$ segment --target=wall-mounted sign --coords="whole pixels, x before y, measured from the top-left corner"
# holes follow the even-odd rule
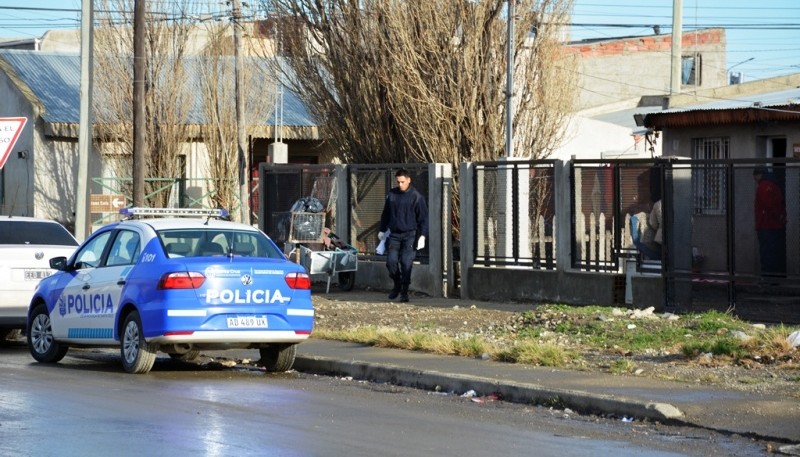
[[[90,213],[117,212],[122,208],[123,208],[127,205],[127,201],[125,195],[94,194],[90,194]]]
[[[15,118],[0,118],[0,169],[2,169],[4,165],[27,121],[27,118],[21,117]]]

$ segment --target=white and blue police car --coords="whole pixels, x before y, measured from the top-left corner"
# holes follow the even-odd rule
[[[27,316],[27,342],[33,358],[42,363],[56,363],[65,356],[69,347],[119,347],[124,369],[130,373],[147,373],[153,367],[158,350],[178,359],[189,360],[199,356],[199,351],[235,348],[256,348],[260,350],[261,364],[269,371],[288,371],[294,363],[297,344],[311,336],[314,314],[310,291],[311,281],[303,267],[289,261],[271,239],[254,227],[225,220],[226,212],[222,210],[128,208],[121,211],[128,219],[106,225],[94,232],[70,257],[54,257],[49,263],[57,272],[41,281],[32,297]]]

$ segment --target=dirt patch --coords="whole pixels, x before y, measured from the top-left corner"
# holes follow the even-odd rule
[[[576,322],[563,322],[568,317],[551,314],[525,313],[534,309],[531,304],[471,302],[462,300],[435,299],[414,295],[409,303],[389,302],[383,293],[364,291],[348,293],[315,294],[316,319],[315,328],[326,330],[348,330],[368,326],[397,330],[408,333],[421,332],[458,338],[479,336],[499,346],[513,344],[521,330],[527,326],[537,325],[552,328],[567,324],[576,326]],[[599,348],[567,335],[558,335],[554,341],[565,348],[579,352],[580,358],[565,368],[578,370],[611,372],[624,376],[639,376],[718,386],[727,388],[764,393],[780,392],[800,399],[800,350],[795,349],[794,356],[782,361],[750,359],[744,362],[704,355],[688,358],[676,350],[649,351],[644,353],[624,353],[617,348]],[[626,368],[620,373],[620,364]]]

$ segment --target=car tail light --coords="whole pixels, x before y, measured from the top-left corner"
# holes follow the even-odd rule
[[[285,280],[289,287],[293,289],[311,289],[311,283],[310,276],[305,273],[290,273],[285,276]]]
[[[158,288],[161,289],[195,289],[201,287],[206,278],[202,273],[196,272],[175,272],[173,273],[168,273],[161,278]]]

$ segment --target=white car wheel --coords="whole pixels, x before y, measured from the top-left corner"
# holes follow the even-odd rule
[[[51,322],[47,308],[44,304],[40,304],[35,307],[30,316],[27,329],[27,341],[30,352],[34,359],[42,363],[55,363],[63,359],[67,352],[68,346],[56,342],[53,334]]]
[[[132,311],[125,319],[122,330],[121,341],[121,354],[123,366],[128,373],[139,374],[143,374],[149,372],[152,368],[156,359],[157,346],[147,343],[144,338],[140,316],[137,311]]]
[[[265,367],[268,372],[282,372],[290,370],[294,364],[296,353],[296,344],[270,344],[259,349],[261,358],[259,364]]]

